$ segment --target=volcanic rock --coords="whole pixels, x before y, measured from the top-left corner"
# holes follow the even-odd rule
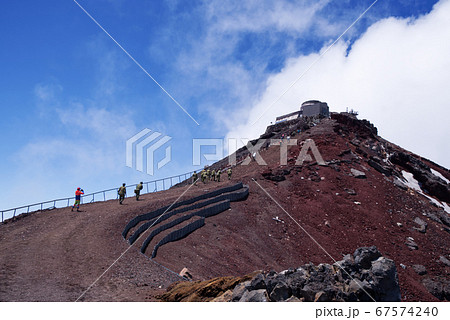
[[[405,243],[409,249],[413,250],[417,250],[418,248],[417,242],[416,244],[414,240],[412,237],[408,237],[406,242]]]
[[[232,301],[239,301],[246,292],[248,292],[246,286],[251,284],[249,283],[252,281],[245,281],[247,282],[240,283],[237,285],[236,286],[232,292],[231,302]],[[258,275],[260,275],[259,273]]]
[[[412,267],[415,272],[420,275],[425,275],[427,272],[425,266],[421,265],[413,265]]]
[[[417,216],[414,220],[415,223],[419,225],[419,227],[412,227],[416,230],[417,230],[422,233],[426,233],[427,223],[418,217]]]
[[[279,282],[270,293],[270,300],[273,301],[284,301],[288,299],[291,295],[292,291],[285,282]]]
[[[442,277],[439,277],[435,278],[425,278],[422,282],[423,284],[430,293],[440,300],[450,300],[450,280],[447,278]]]
[[[355,263],[361,265],[362,269],[367,269],[371,267],[371,262],[377,259],[381,256],[381,254],[374,245],[371,247],[365,247],[359,248],[355,251],[354,256],[354,261]]]
[[[356,178],[361,179],[366,179],[366,174],[363,172],[352,168],[351,171],[352,175]]]
[[[429,166],[422,161],[411,155],[404,152],[397,151],[390,158],[391,162],[398,165],[402,167],[413,174],[414,178],[418,180],[422,185],[425,190],[427,190],[430,195],[435,196],[440,200],[445,202],[450,203],[450,186],[443,180],[432,173]]]
[[[371,160],[368,161],[368,164],[376,170],[381,173],[387,176],[390,176],[392,173],[392,169],[387,166],[382,165],[379,163],[371,159]]]
[[[442,256],[440,256],[439,261],[443,263],[447,266],[450,267],[450,262],[446,257]]]
[[[265,302],[269,301],[266,290],[262,289],[258,289],[260,290],[247,291],[245,292],[239,301],[240,302]]]

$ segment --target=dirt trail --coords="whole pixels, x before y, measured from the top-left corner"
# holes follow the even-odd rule
[[[130,246],[121,236],[121,231],[130,217],[149,211],[159,204],[160,193],[149,195],[143,195],[138,203],[131,197],[121,206],[114,201],[81,205],[82,212],[71,212],[70,208],[58,209],[50,211],[37,212],[0,226],[0,301],[74,301]],[[132,247],[82,299],[90,301],[143,301],[152,300],[153,295],[149,293],[149,288],[156,292],[162,290],[174,281],[181,280],[177,276],[155,264]],[[175,198],[179,192],[168,191],[164,193],[165,203]]]
[[[222,183],[211,182],[194,185],[182,199],[189,198],[240,181],[250,186],[250,194],[245,201],[231,203],[231,209],[205,220],[205,225],[180,241],[169,243],[161,247],[154,262],[139,252],[144,236],[120,259],[82,299],[86,301],[151,301],[174,281],[181,280],[178,276],[154,263],[159,263],[178,273],[187,266],[195,279],[204,280],[219,276],[241,276],[257,270],[282,270],[308,263],[333,263],[332,259],[298,226],[297,222],[337,260],[359,247],[375,245],[383,255],[396,261],[403,301],[437,301],[422,284],[423,278],[449,278],[450,268],[439,262],[440,256],[449,256],[450,237],[445,226],[427,214],[440,211],[421,195],[411,190],[401,190],[387,177],[368,165],[368,158],[373,152],[361,144],[357,147],[351,143],[357,136],[342,124],[345,133],[336,134],[336,120],[327,120],[296,137],[302,140],[313,138],[325,161],[339,160],[339,164],[320,166],[309,162],[301,166],[293,165],[301,149],[298,145],[289,149],[287,167],[280,167],[280,146],[272,146],[260,152],[268,166],[259,166],[253,161],[247,166],[238,166],[233,169],[233,179],[228,181],[224,173]],[[129,197],[121,207],[116,201],[93,203],[82,206],[83,213],[71,212],[69,208],[34,213],[0,226],[0,301],[75,301],[130,245],[120,236],[126,224],[134,217],[172,203],[186,189],[186,185],[166,191],[144,195],[139,203]],[[418,217],[426,221],[428,225],[426,233],[418,232],[414,219]],[[260,186],[272,195],[296,221],[296,223],[270,199]],[[427,274],[421,277],[411,267],[416,264],[426,266]],[[407,237],[413,237],[418,246],[418,250],[411,250],[405,244]],[[365,173],[366,179],[356,179],[351,173],[352,168]],[[448,173],[432,163],[426,163],[448,177]],[[283,175],[284,181],[275,181],[267,178],[271,176]],[[361,130],[359,138],[365,133]]]

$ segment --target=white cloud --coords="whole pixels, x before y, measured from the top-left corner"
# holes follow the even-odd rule
[[[202,31],[194,38],[189,39],[189,46],[181,51],[176,60],[177,71],[183,73],[183,79],[191,79],[183,82],[183,88],[179,96],[189,96],[194,92],[201,97],[203,102],[198,105],[200,114],[209,114],[211,110],[211,102],[214,103],[214,119],[218,118],[217,114],[225,115],[232,108],[250,99],[260,90],[261,79],[266,76],[267,69],[272,59],[291,55],[295,50],[295,40],[303,38],[324,39],[325,36],[335,35],[342,30],[342,25],[330,23],[321,16],[321,11],[331,1],[283,1],[207,1],[197,11],[203,22]],[[154,42],[150,51],[158,55]],[[212,98],[206,96],[212,92],[217,93]],[[171,34],[167,34],[163,39],[170,38]],[[241,46],[250,46],[242,50]],[[162,45],[158,42],[158,46],[167,47]]]
[[[347,43],[339,43],[331,50],[277,103],[253,126],[250,126],[270,104],[277,99],[284,90],[318,58],[319,53],[289,59],[281,72],[272,76],[267,80],[265,90],[249,108],[244,108],[235,113],[226,124],[229,128],[228,137],[257,137],[276,116],[297,109],[302,102],[309,99],[319,99],[327,102],[333,111],[344,111],[346,106],[352,107],[360,112],[360,118],[367,118],[377,126],[381,135],[389,140],[450,168],[448,140],[450,133],[448,125],[450,111],[447,107],[450,96],[450,92],[447,87],[450,82],[450,40],[450,0],[439,1],[430,13],[416,19],[400,19],[392,18],[381,20],[373,25],[349,48]]]
[[[52,101],[57,98],[56,97],[63,89],[61,85],[52,83],[44,84],[45,83],[40,83],[35,86],[34,91],[36,97],[42,102],[47,102]]]
[[[85,107],[81,102],[71,103],[70,108],[60,109],[57,110],[61,123],[64,124],[67,129],[75,129],[80,132],[83,139],[88,139],[94,143],[98,142],[110,144],[114,144],[119,139],[123,139],[131,135],[137,130],[132,119],[132,113],[128,112],[125,106],[122,111],[107,110],[106,108],[90,107]]]
[[[74,187],[82,186],[90,192],[96,191],[112,186],[113,182],[121,181],[124,176],[128,176],[125,164],[125,140],[135,134],[136,129],[128,114],[119,114],[103,109],[85,108],[80,104],[70,106],[70,111],[58,111],[61,123],[67,127],[64,134],[51,137],[40,137],[25,145],[13,155],[17,169],[14,178],[9,187],[1,198],[7,199],[10,207],[23,205],[25,198],[27,203],[37,202],[72,195]],[[27,189],[23,191],[23,185],[26,181]]]
[[[230,32],[243,31],[258,32],[270,30],[275,31],[304,32],[307,29],[314,23],[316,13],[327,5],[331,1],[304,1],[300,4],[287,1],[253,1],[218,1],[214,1],[208,2],[208,8],[207,13],[210,20],[218,21],[214,28],[221,32]]]

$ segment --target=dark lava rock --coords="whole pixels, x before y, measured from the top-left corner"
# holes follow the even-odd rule
[[[262,175],[265,179],[273,181],[278,182],[286,180],[285,175],[290,173],[282,170],[279,170],[275,172],[271,172],[273,171],[269,169],[262,172]]]
[[[244,293],[239,302],[265,302],[269,301],[266,290],[262,289],[257,290],[249,291],[248,291]]]
[[[440,300],[450,300],[450,279],[442,277],[437,277],[439,278],[425,278],[422,282],[426,289],[437,298]]]
[[[280,282],[274,287],[269,296],[271,301],[284,301],[288,299],[292,294],[292,290],[291,289],[286,283],[282,282]]]
[[[415,272],[420,275],[425,275],[427,272],[425,266],[421,265],[413,265],[412,267]]]
[[[377,250],[376,246],[371,246],[373,247],[365,247],[359,248],[355,251],[354,255],[354,259],[355,263],[360,265],[364,269],[369,269],[371,266],[371,262],[377,259],[381,256],[381,253]]]
[[[260,273],[251,280],[250,284],[247,285],[247,288],[249,291],[254,290],[262,289],[266,289],[265,279],[264,275]]]
[[[400,291],[395,263],[391,260],[382,257],[376,246],[358,248],[353,255],[347,254],[342,261],[337,262],[333,265],[326,264],[314,265],[310,263],[295,269],[291,269],[277,273],[273,271],[256,275],[253,279],[245,284],[237,285],[232,293],[232,301],[281,301],[316,301],[320,302],[337,301],[400,301]]]
[[[250,284],[250,281],[245,281],[247,282],[240,283],[234,288],[233,293],[231,299],[231,301],[235,301],[235,302],[240,300],[244,294],[244,293],[248,292],[246,286]]]
[[[387,176],[390,176],[392,173],[392,169],[387,166],[385,166],[379,163],[372,160],[369,160],[368,163],[369,165],[379,172]]]
[[[439,261],[445,264],[445,265],[450,267],[450,261],[446,258],[444,256],[440,256],[440,257]]]
[[[413,174],[414,178],[421,183],[423,188],[427,190],[430,195],[435,196],[440,200],[449,203],[450,201],[450,187],[445,181],[438,177],[433,174],[428,166],[420,160],[410,155],[403,152],[395,152],[390,158],[391,162],[398,165],[402,167]]]
[[[412,250],[417,250],[418,248],[417,242],[416,244],[415,241],[410,237],[408,237],[406,242],[405,243],[411,251]]]
[[[374,279],[373,288],[376,294],[376,300],[380,302],[396,301],[400,301],[401,299],[400,289],[398,283],[398,276],[395,265],[394,261],[383,257],[381,257],[372,262],[372,266],[371,270]]]
[[[427,223],[418,217],[417,216],[414,220],[415,223],[419,225],[419,227],[412,227],[416,230],[417,230],[422,233],[426,233],[427,225]]]

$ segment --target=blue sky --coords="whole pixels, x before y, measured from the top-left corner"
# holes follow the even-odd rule
[[[0,209],[72,195],[76,187],[81,186],[87,193],[118,186],[123,182],[130,184],[178,174],[200,168],[192,165],[192,138],[256,138],[277,115],[295,110],[302,101],[312,98],[327,101],[333,111],[343,111],[348,105],[379,126],[381,136],[448,167],[448,111],[445,104],[449,97],[443,85],[449,81],[448,65],[450,29],[442,17],[449,14],[449,1],[378,1],[366,15],[276,104],[256,124],[252,125],[262,112],[374,1],[196,1],[78,0],[80,4],[179,102],[200,125],[189,117],[90,19],[74,1],[23,1],[5,1],[0,12],[1,47],[0,54],[0,94],[2,139],[0,176],[1,180]],[[171,136],[172,161],[151,176],[125,166],[125,142],[145,127]],[[430,130],[416,137],[419,122],[430,126]],[[423,100],[427,103],[431,114],[423,113]],[[155,157],[164,157],[162,149]]]

